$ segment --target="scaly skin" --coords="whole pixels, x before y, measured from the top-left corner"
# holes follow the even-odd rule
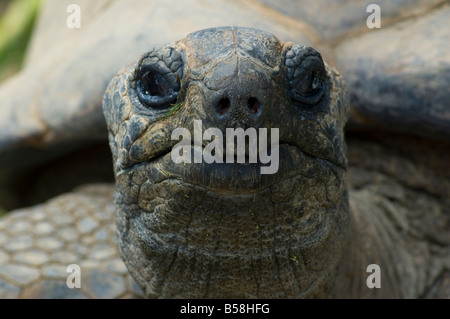
[[[70,193],[56,197],[49,201],[29,208],[19,209],[11,212],[4,218],[0,219],[0,298],[119,298],[142,297],[142,292],[131,277],[119,256],[115,238],[114,214],[115,208],[113,201],[114,188],[112,184],[95,184],[85,186]],[[77,264],[80,268],[80,288],[68,288],[66,281],[71,273],[67,272],[67,267],[72,264]]]
[[[256,29],[236,28],[217,28],[196,32],[177,42],[163,46],[144,55],[124,69],[112,80],[105,94],[103,106],[108,127],[116,180],[117,225],[121,255],[131,274],[149,297],[178,298],[240,298],[244,297],[277,298],[326,297],[334,281],[336,270],[347,238],[348,220],[348,201],[345,178],[347,164],[343,128],[347,120],[349,108],[346,89],[342,77],[325,63],[314,49],[280,41],[270,34]],[[203,128],[218,127],[225,136],[226,128],[279,128],[279,170],[274,174],[260,174],[261,163],[249,164],[176,164],[171,159],[170,152],[176,141],[171,140],[172,130],[182,127],[192,131],[194,120],[202,120]],[[177,99],[162,106],[151,103],[177,95]],[[250,106],[251,97],[259,101],[254,110]],[[229,105],[223,109],[222,99],[228,99]],[[154,83],[155,72],[163,78]],[[181,103],[174,112],[171,108],[176,103]],[[319,82],[312,86],[314,76]],[[305,94],[299,98],[294,91]]]

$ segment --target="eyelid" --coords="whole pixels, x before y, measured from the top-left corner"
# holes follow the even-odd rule
[[[284,63],[286,67],[287,71],[286,75],[288,84],[288,94],[295,105],[302,106],[312,106],[318,104],[324,95],[326,88],[326,83],[327,75],[324,63],[322,59],[321,54],[312,47],[304,46],[298,44],[294,44],[288,48],[285,54],[285,59]],[[317,84],[313,87],[313,82]]]
[[[179,95],[180,88],[180,84],[175,74],[173,74],[169,68],[161,61],[159,61],[156,63],[150,63],[144,66],[141,65],[137,71],[136,78],[136,91],[139,101],[147,107],[156,108],[160,109],[169,107],[176,102]],[[167,94],[162,96],[156,95],[147,94],[144,89],[142,80],[143,81],[148,73],[152,71],[156,73],[165,78],[171,84],[171,90]],[[160,62],[164,64],[159,63]]]
[[[322,78],[324,74],[324,65],[322,61],[319,57],[315,56],[309,56],[311,57],[307,57],[303,60],[302,60],[298,66],[294,68],[292,68],[293,72],[288,72],[288,78],[290,83],[295,81],[305,76],[311,72],[312,69],[314,71]]]
[[[292,101],[302,104],[311,105],[316,104],[320,101],[323,96],[325,89],[324,83],[325,79],[321,71],[314,69],[310,69],[307,71],[301,73],[303,74],[289,81],[289,90],[291,97]],[[316,88],[312,88],[312,83],[318,79],[319,81]],[[306,88],[298,90],[298,85],[302,85]],[[306,81],[304,83],[301,81]],[[305,74],[305,72],[309,72]]]
[[[163,96],[153,96],[149,94],[145,94],[143,91],[142,84],[140,80],[138,80],[136,87],[138,98],[141,102],[151,107],[155,107],[158,108],[162,106],[170,106],[171,103],[176,102],[177,96],[178,98],[179,92],[177,91],[173,91],[168,94],[169,95]]]

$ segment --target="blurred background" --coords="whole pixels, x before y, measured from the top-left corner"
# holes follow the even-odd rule
[[[7,78],[17,73],[21,68],[25,58],[27,48],[38,13],[43,1],[41,0],[0,0],[0,83],[4,82]],[[0,205],[0,217],[5,214],[7,210]]]
[[[10,76],[18,72],[25,58],[26,50],[33,28],[37,15],[42,4],[42,0],[0,0],[0,83]]]

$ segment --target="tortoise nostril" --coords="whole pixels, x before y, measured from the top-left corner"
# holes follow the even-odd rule
[[[230,100],[227,98],[222,98],[218,103],[216,107],[217,112],[221,115],[223,115],[227,112],[230,107]]]
[[[258,114],[260,110],[261,106],[258,100],[254,97],[250,97],[248,100],[247,104],[249,109],[252,114]]]

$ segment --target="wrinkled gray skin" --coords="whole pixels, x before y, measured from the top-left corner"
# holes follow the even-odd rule
[[[116,242],[113,195],[115,188],[112,164],[105,119],[101,106],[106,87],[118,70],[144,52],[165,43],[184,38],[189,33],[206,28],[227,25],[254,27],[270,32],[282,40],[312,46],[343,75],[348,87],[351,105],[350,118],[345,128],[348,164],[346,176],[349,198],[349,239],[343,250],[335,282],[328,297],[347,298],[450,298],[450,286],[450,112],[450,53],[448,49],[450,6],[448,0],[377,0],[381,8],[381,29],[369,29],[366,24],[368,0],[279,0],[188,0],[180,1],[132,0],[78,0],[82,13],[81,29],[69,29],[66,24],[68,0],[47,0],[38,20],[23,70],[0,85],[0,210],[13,210],[0,219],[0,298],[125,298],[143,296],[119,256]],[[82,270],[82,285],[80,289],[67,289],[67,264],[79,264]],[[381,272],[381,289],[371,289],[366,285],[368,264],[379,264]],[[294,184],[279,190],[292,194]],[[186,110],[185,105],[171,117],[176,118]],[[145,159],[149,154],[136,154],[134,160]],[[265,176],[267,184],[275,177]],[[292,258],[294,266],[301,259]],[[122,153],[122,159],[127,160],[127,153]],[[166,118],[159,124],[171,122]]]
[[[347,238],[348,226],[348,200],[345,181],[347,162],[345,155],[343,131],[349,112],[347,93],[342,77],[332,68],[325,66],[319,53],[312,48],[279,40],[270,34],[256,29],[225,27],[198,31],[177,42],[150,51],[121,71],[111,82],[106,92],[103,103],[113,157],[116,182],[117,223],[120,252],[130,272],[149,297],[180,298],[279,298],[324,297],[328,294]],[[189,128],[193,137],[194,120],[202,120],[204,128],[218,127],[225,137],[225,128],[280,128],[279,169],[275,174],[260,174],[261,163],[252,164],[228,163],[175,164],[171,158],[171,150],[176,141],[171,140],[172,131],[179,127]],[[164,81],[154,81],[159,73],[174,89],[164,90]],[[182,106],[173,114],[166,115],[176,101]],[[229,109],[220,108],[222,99],[229,99]],[[310,89],[315,76],[320,84],[317,90]],[[251,98],[258,100],[258,107],[252,109]],[[147,92],[138,88],[146,85],[153,91]],[[166,102],[159,106],[156,100]],[[172,103],[165,100],[173,96]]]

